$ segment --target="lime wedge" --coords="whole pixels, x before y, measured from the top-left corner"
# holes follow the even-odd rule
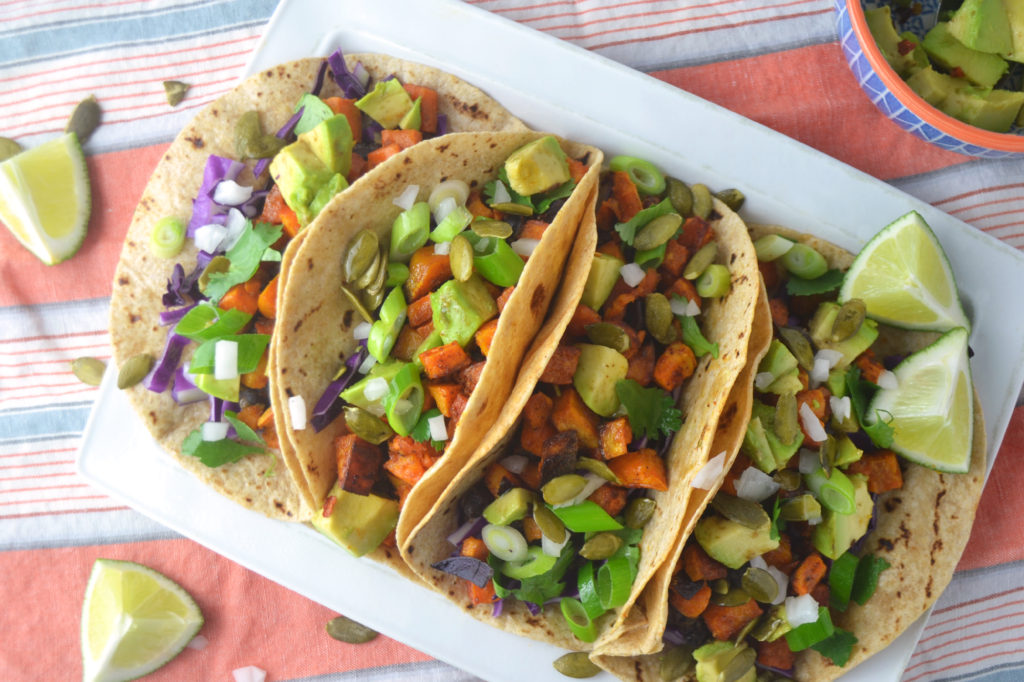
[[[865,302],[868,317],[899,328],[939,331],[947,331],[955,327],[971,328],[960,301],[951,267],[938,239],[918,212],[912,211],[886,226],[865,245],[845,275],[839,294],[840,303],[857,297]]]
[[[178,585],[163,575],[147,567],[131,562],[99,558],[94,564],[86,589],[81,626],[83,666],[85,682],[132,680],[156,670],[180,652],[195,635],[203,624],[203,616],[192,598]]]
[[[90,187],[87,168],[82,150],[74,133],[69,133],[19,153],[0,164],[0,219],[20,242],[46,264],[52,265],[67,259],[77,251],[85,238],[91,207]]]
[[[897,380],[896,388],[880,388],[869,405],[867,418],[868,422],[891,417],[890,425],[894,430],[892,449],[911,461],[937,470],[959,473],[967,472],[970,466],[973,440],[973,393],[968,358],[968,331],[959,327],[946,333],[932,344],[905,358],[893,371]]]

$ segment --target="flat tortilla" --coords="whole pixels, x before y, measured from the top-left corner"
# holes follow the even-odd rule
[[[167,215],[188,220],[209,154],[234,157],[234,124],[246,111],[259,110],[264,131],[279,130],[292,115],[295,102],[313,86],[322,58],[309,58],[283,64],[254,75],[203,109],[169,146],[147,184],[129,227],[114,278],[110,317],[110,328],[115,362],[119,365],[136,354],[147,353],[159,358],[166,340],[167,328],[159,326],[162,296],[175,263],[181,263],[188,273],[194,267],[197,252],[191,240],[175,259],[158,259],[148,250],[149,235],[156,222]],[[309,492],[295,484],[275,453],[247,458],[212,469],[179,451],[186,435],[208,419],[209,406],[204,402],[179,407],[167,392],[156,394],[138,384],[128,390],[129,398],[158,443],[197,478],[244,506],[274,518],[297,521],[311,516]],[[447,117],[449,130],[526,129],[523,124],[495,101],[476,88],[441,70],[383,55],[355,54],[345,57],[350,68],[360,61],[376,80],[395,73],[401,80],[435,88],[439,95],[439,112]],[[326,97],[340,93],[329,77],[321,94]],[[255,183],[249,170],[244,170],[238,182],[249,185]],[[289,470],[296,470],[286,447],[284,460]]]

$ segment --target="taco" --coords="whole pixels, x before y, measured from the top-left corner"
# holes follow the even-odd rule
[[[404,571],[394,538],[404,524],[415,524],[464,465],[503,410],[524,353],[544,322],[581,219],[593,213],[593,195],[602,158],[600,150],[535,132],[455,133],[407,149],[368,173],[339,200],[324,209],[296,249],[280,301],[272,379],[281,435],[287,440],[315,504],[313,525],[357,556],[367,555]]]
[[[741,447],[733,447],[725,463],[728,471],[708,508],[690,507],[678,545],[653,582],[671,608],[662,653],[639,657],[595,656],[595,662],[625,680],[711,679],[727,668],[743,681],[776,674],[812,681],[833,679],[888,645],[932,605],[949,581],[967,542],[985,473],[984,425],[976,396],[969,472],[943,473],[899,458],[890,448],[884,419],[864,421],[867,397],[887,382],[885,368],[935,341],[939,334],[888,328],[856,312],[857,303],[837,305],[835,289],[854,256],[829,243],[774,226],[752,226],[751,237],[777,236],[809,246],[827,262],[829,273],[801,285],[807,293],[791,294],[786,282],[795,278],[773,262],[760,263],[776,329],[768,352],[755,371],[755,402]],[[833,323],[840,310],[853,321],[840,332]]]
[[[127,389],[132,403],[159,444],[199,479],[242,505],[272,517],[294,520],[310,515],[308,495],[279,461],[273,415],[267,385],[265,344],[272,334],[280,253],[289,237],[296,234],[334,194],[372,165],[398,152],[401,146],[451,130],[525,129],[522,123],[481,91],[437,69],[377,54],[342,55],[338,51],[328,58],[296,60],[255,74],[202,110],[171,144],[156,167],[132,219],[114,278],[110,323],[115,362],[122,367],[131,360],[136,376],[151,362],[154,366],[144,381]],[[233,336],[239,331],[243,378],[212,381],[211,365],[194,362],[194,352],[214,335]],[[306,159],[307,175],[323,182],[310,193],[313,182],[293,183],[289,193],[281,193],[282,177],[264,191],[281,160]],[[183,250],[157,256],[165,217],[189,226]],[[294,154],[299,134],[304,141],[325,143],[312,154]],[[381,98],[393,103],[386,113],[405,112],[397,124],[373,106]],[[231,229],[232,251],[226,251],[225,232]],[[179,325],[191,313],[188,336]],[[172,222],[171,238],[182,235]],[[219,282],[211,292],[208,279]],[[212,260],[216,265],[202,278]]]
[[[485,623],[569,649],[582,650],[613,643],[625,631],[644,632],[664,617],[636,600],[675,542],[678,520],[692,491],[690,480],[708,459],[717,421],[750,352],[750,332],[759,289],[754,252],[741,219],[721,201],[708,202],[703,218],[680,203],[680,185],[643,160],[617,156],[602,177],[596,219],[582,226],[547,332],[555,340],[527,357],[502,417],[463,473],[448,488],[419,527],[399,541],[404,557],[425,581]],[[636,650],[655,650],[660,634],[635,641]]]

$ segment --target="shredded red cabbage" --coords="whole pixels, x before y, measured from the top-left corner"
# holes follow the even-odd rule
[[[183,366],[179,366],[175,372],[172,385],[171,392],[172,397],[178,405],[182,405],[207,399],[207,394],[196,387],[185,371]]]
[[[771,666],[764,665],[760,663],[755,663],[756,667],[760,669],[772,672],[788,679],[794,679],[794,669],[782,669]]]
[[[315,83],[310,93],[319,97],[319,96],[322,89],[327,71],[328,65],[327,59],[321,62],[316,78]]]
[[[499,598],[494,603],[492,610],[492,616],[496,618],[502,616],[504,600]]]
[[[182,350],[190,343],[189,339],[173,332],[169,331],[162,355],[146,379],[144,384],[148,390],[159,393],[165,392],[180,362]]]
[[[234,180],[245,166],[242,162],[212,154],[207,159],[202,183],[196,197],[193,201],[193,213],[187,229],[187,236],[193,239],[198,228],[211,223],[223,224],[226,220],[226,208],[215,203],[212,197],[218,183],[226,179]]]
[[[236,403],[218,398],[209,395],[210,403],[210,421],[216,422],[223,421],[223,413],[226,411],[232,411],[237,412],[240,406]]]
[[[342,51],[338,49],[327,58],[332,74],[332,78],[344,94],[345,98],[356,99],[360,98],[366,94],[366,88],[357,76],[349,70],[345,61]]]
[[[314,429],[318,433],[328,426],[341,412],[343,407],[343,402],[338,400],[340,393],[352,383],[357,374],[357,370],[368,355],[364,339],[357,350],[346,360],[345,369],[340,376],[328,385],[314,407],[310,422]]]
[[[161,326],[167,326],[175,324],[179,321],[192,309],[198,304],[194,302],[179,308],[166,310],[160,313],[160,322]]]
[[[437,119],[437,131],[436,135],[440,136],[446,134],[448,131],[448,125],[447,116],[444,114],[438,114]]]
[[[467,580],[484,589],[493,577],[493,569],[485,562],[470,556],[454,556],[434,563],[431,567],[444,572]]]
[[[198,280],[209,261],[210,257],[203,259],[201,251],[196,268],[186,276],[182,264],[176,264],[167,283],[167,289],[162,298],[162,302],[165,307],[170,307],[178,305],[184,305],[197,301],[202,297],[198,287]]]

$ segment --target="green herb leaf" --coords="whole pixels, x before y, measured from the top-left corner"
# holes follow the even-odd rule
[[[858,564],[850,597],[859,604],[863,606],[875,592],[880,574],[891,565],[883,558],[868,554],[861,558]]]
[[[430,438],[430,430],[428,420],[441,414],[440,410],[436,408],[432,409],[422,414],[416,424],[408,435],[418,442],[425,442],[429,441],[431,446],[440,453],[444,447],[444,442],[439,441],[435,441]]]
[[[787,293],[794,296],[818,294],[828,292],[837,289],[842,283],[844,276],[844,272],[836,269],[830,269],[820,276],[814,279],[810,280],[790,275],[787,281],[786,286]]]
[[[233,440],[225,439],[214,441],[206,441],[202,439],[201,429],[195,429],[187,436],[182,445],[182,453],[196,457],[206,466],[213,468],[239,460],[250,454],[262,454],[263,450],[259,447],[243,444]]]
[[[214,372],[215,350],[217,342],[222,340],[238,342],[237,372],[241,374],[254,371],[258,366],[261,358],[270,340],[270,336],[263,334],[236,334],[236,335],[210,339],[202,343],[195,351],[189,365],[189,372],[193,374],[210,374]]]
[[[847,663],[851,655],[853,646],[858,640],[853,634],[840,628],[835,628],[833,634],[824,640],[812,645],[811,648],[817,651],[838,666],[842,667]]]
[[[876,413],[878,418],[874,424],[866,424],[866,411],[872,397],[877,388],[873,383],[860,379],[860,369],[855,366],[851,366],[845,376],[846,387],[859,424],[875,445],[881,448],[890,448],[893,440],[893,430],[889,423],[891,419],[891,415],[887,421],[881,413]]]
[[[502,167],[499,171],[498,178],[502,183],[510,195],[512,203],[530,207],[531,212],[535,212],[533,203],[529,197],[524,197],[513,190],[509,181],[506,170]],[[490,206],[495,203],[494,197],[496,186],[495,181],[491,181],[485,184],[484,191],[484,195],[487,205]]]
[[[564,183],[552,189],[532,197],[535,207],[536,214],[544,214],[556,200],[569,197],[575,188],[576,184],[574,180],[570,179]]]
[[[780,540],[780,531],[785,529],[786,521],[780,518],[781,510],[781,498],[777,495],[773,504],[773,508],[771,516],[770,539],[775,540]]]
[[[209,281],[203,293],[213,301],[218,301],[232,286],[246,282],[254,275],[267,248],[278,240],[282,234],[282,226],[263,223],[252,224],[248,221],[238,242],[225,254],[231,264],[226,272],[210,273]]]
[[[692,349],[694,353],[698,358],[710,353],[712,357],[717,359],[719,354],[719,348],[717,343],[711,343],[704,337],[695,317],[689,316],[677,316],[681,323],[682,333],[682,341]]]
[[[547,601],[561,595],[566,585],[562,579],[576,555],[576,550],[571,542],[564,546],[555,564],[548,572],[522,580],[520,587],[511,591],[512,595],[521,601],[528,602],[541,606]]]
[[[663,215],[675,212],[675,210],[668,198],[657,204],[641,210],[628,221],[623,223],[616,223],[615,228],[624,242],[631,246],[638,230],[652,220]]]
[[[805,623],[794,628],[784,635],[791,651],[796,652],[804,650],[824,641],[833,635],[835,631],[828,608],[819,606],[819,618],[815,622]]]
[[[236,412],[226,410],[224,413],[225,418],[237,432],[239,441],[245,441],[257,443],[261,445],[265,445],[263,438],[249,426],[240,420]]]
[[[682,426],[681,411],[675,407],[671,395],[662,389],[656,387],[646,388],[630,378],[616,382],[615,389],[620,402],[626,411],[634,437],[640,438],[646,436],[655,440],[661,436],[669,437]]]
[[[282,253],[272,248],[268,247],[264,252],[261,258],[261,262],[280,262],[282,259]]]
[[[855,555],[847,551],[834,561],[829,573],[830,602],[832,606],[840,611],[845,611],[848,606],[858,566],[860,559]]]
[[[187,313],[175,326],[174,332],[199,343],[212,339],[236,334],[248,323],[252,316],[237,309],[224,310],[208,303],[200,303]]]

